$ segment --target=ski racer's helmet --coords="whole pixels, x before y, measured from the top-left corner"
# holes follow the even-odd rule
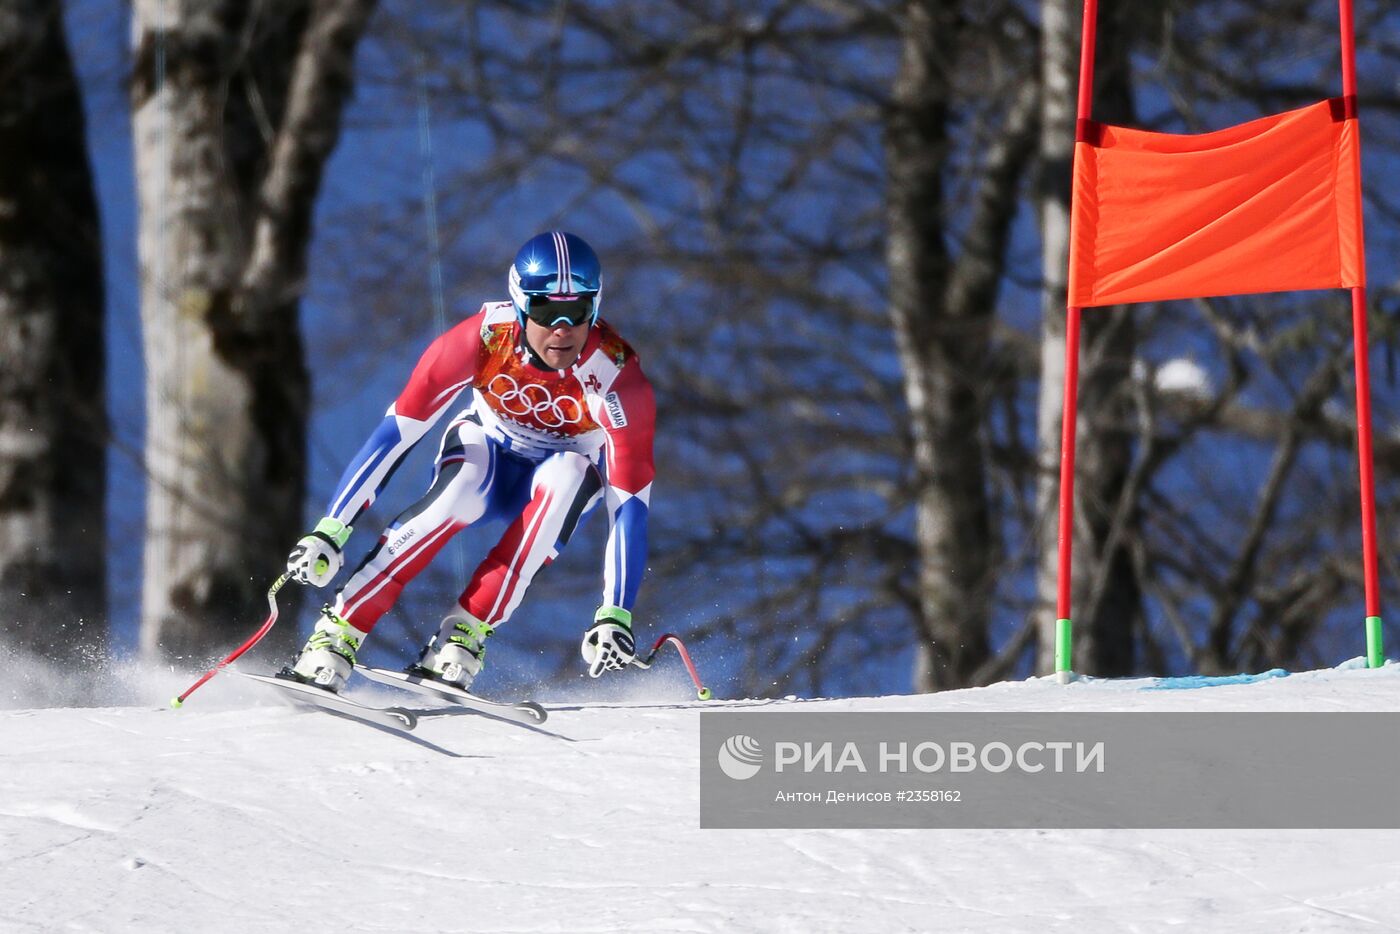
[[[596,322],[601,298],[601,264],[593,249],[581,238],[571,233],[555,230],[534,236],[519,249],[511,266],[508,277],[510,295],[522,328],[527,318],[545,327],[553,327],[563,322],[573,326]]]

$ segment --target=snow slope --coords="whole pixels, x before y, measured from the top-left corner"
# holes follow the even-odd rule
[[[148,706],[0,710],[0,931],[192,932],[316,931],[972,932],[1400,931],[1400,831],[702,831],[698,829],[698,709],[675,682],[638,677],[649,698],[630,702],[554,703],[548,726],[567,740],[463,715],[424,716],[414,739],[283,706],[255,684],[219,677],[178,713],[156,705],[188,681],[168,673],[150,679]],[[1340,669],[1190,690],[1191,681],[1086,682],[1063,686],[1037,680],[927,696],[761,703],[807,710],[1400,710],[1400,664],[1378,670]],[[374,687],[355,693],[401,703],[409,696]]]

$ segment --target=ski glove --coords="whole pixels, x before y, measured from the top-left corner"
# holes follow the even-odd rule
[[[343,564],[342,548],[350,535],[352,528],[334,519],[324,518],[317,525],[315,529],[300,540],[288,556],[287,569],[294,580],[317,587],[323,587],[330,583]]]
[[[597,612],[594,625],[586,631],[581,646],[581,654],[588,665],[590,677],[597,678],[606,670],[620,670],[629,666],[635,657],[635,644],[631,631],[631,613],[620,607],[611,606],[600,608]]]

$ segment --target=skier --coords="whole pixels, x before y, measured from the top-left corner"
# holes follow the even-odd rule
[[[415,672],[467,690],[482,666],[486,639],[514,613],[536,573],[558,555],[587,511],[602,500],[611,521],[605,556],[603,600],[580,647],[592,677],[628,666],[635,654],[630,615],[646,565],[648,506],[654,472],[652,448],[655,409],[652,390],[634,351],[598,316],[602,287],[600,261],[588,244],[574,234],[550,230],[523,244],[508,272],[510,301],[491,302],[431,343],[386,416],[345,470],[326,515],[292,550],[287,565],[295,579],[321,588],[330,582],[340,567],[355,519],[371,504],[399,463],[466,388],[475,389],[473,402],[450,421],[440,444],[430,490],[397,518],[322,614],[290,671],[296,678],[337,692],[352,671],[357,652],[374,625],[454,534],[469,525],[505,518],[510,525],[476,570],[415,666]]]

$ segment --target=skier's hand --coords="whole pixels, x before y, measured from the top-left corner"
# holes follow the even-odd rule
[[[581,654],[588,665],[590,677],[597,678],[606,670],[620,670],[625,668],[635,659],[635,644],[631,631],[631,613],[620,607],[603,607],[597,611],[594,625],[586,631],[581,646]]]
[[[313,531],[301,539],[288,555],[287,568],[294,580],[320,588],[329,584],[344,563],[341,549],[350,536],[351,528],[336,520],[326,518],[321,520]]]

